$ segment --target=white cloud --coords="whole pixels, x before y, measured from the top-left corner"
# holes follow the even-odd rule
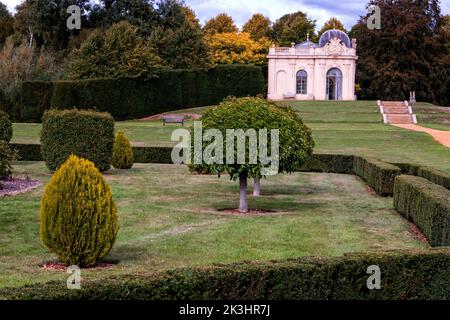
[[[357,21],[360,15],[365,15],[367,0],[276,0],[184,0],[187,4],[196,11],[197,15],[202,23],[221,12],[225,12],[231,15],[237,24],[241,26],[250,18],[253,13],[261,13],[269,17],[274,21],[285,14],[300,11],[305,12],[312,19],[317,21],[317,27],[319,28],[331,17],[336,17],[343,22],[347,28],[351,28]],[[441,0],[441,6],[443,14],[450,14],[450,0]]]

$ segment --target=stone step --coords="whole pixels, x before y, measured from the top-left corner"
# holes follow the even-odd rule
[[[383,107],[384,113],[389,114],[409,114],[409,109],[406,107]]]
[[[404,115],[398,114],[387,114],[387,122],[393,124],[391,123],[398,124],[413,124],[413,119],[412,115],[408,114]]]
[[[381,105],[384,107],[390,107],[388,106],[397,107],[406,107],[404,102],[396,101],[381,101]]]

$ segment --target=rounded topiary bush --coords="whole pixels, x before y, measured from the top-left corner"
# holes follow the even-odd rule
[[[100,172],[91,161],[71,155],[68,159],[55,173],[46,187],[41,203],[40,216],[40,235],[43,242],[50,250],[56,254],[61,261],[69,265],[75,265],[88,266],[93,265],[108,254],[112,247],[119,229],[116,205],[113,200],[110,186],[105,182]]]
[[[115,168],[120,169],[130,169],[133,165],[134,160],[133,151],[131,145],[124,132],[125,131],[119,131],[116,136],[113,148],[112,164]]]
[[[9,143],[12,138],[13,133],[12,124],[10,119],[7,113],[0,111],[0,141],[4,142]]]

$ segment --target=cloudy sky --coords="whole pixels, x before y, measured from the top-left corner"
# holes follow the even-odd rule
[[[348,28],[355,24],[359,16],[365,13],[365,6],[368,0],[185,0],[185,3],[191,7],[196,13],[202,23],[221,12],[226,12],[233,16],[236,23],[240,26],[253,15],[252,14],[258,12],[270,17],[273,21],[285,14],[297,11],[302,11],[307,13],[309,17],[316,20],[319,27],[332,16],[338,17],[345,25]],[[441,7],[444,14],[450,14],[450,0],[441,0]],[[21,0],[0,0],[4,3],[12,10]]]

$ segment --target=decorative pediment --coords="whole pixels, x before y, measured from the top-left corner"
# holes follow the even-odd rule
[[[344,46],[339,39],[335,37],[336,38],[332,38],[326,46],[326,49],[329,55],[339,55],[343,52],[344,48]]]

